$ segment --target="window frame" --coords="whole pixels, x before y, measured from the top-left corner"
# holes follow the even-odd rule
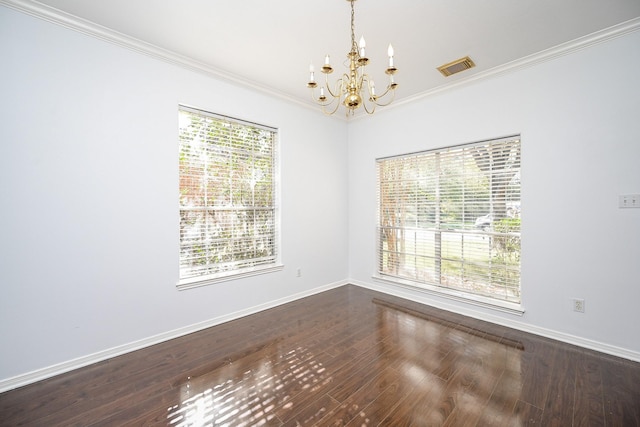
[[[258,263],[254,265],[213,273],[207,273],[184,277],[182,249],[183,251],[182,224],[183,212],[195,208],[183,206],[181,200],[183,172],[179,161],[178,170],[179,183],[178,188],[178,209],[180,213],[179,256],[179,277],[177,285],[178,290],[182,290],[274,272],[281,271],[284,267],[281,260],[281,240],[280,193],[279,130],[274,127],[264,125],[179,104],[178,109],[178,116],[184,113],[191,114],[205,118],[214,120],[234,126],[240,125],[249,129],[253,128],[265,131],[272,132],[273,143],[271,151],[271,176],[270,195],[272,202],[267,208],[263,207],[257,209],[262,210],[273,211],[273,233],[269,233],[273,242],[271,246],[275,254],[268,257],[274,259],[264,264]],[[196,209],[211,212],[224,210],[237,211],[256,210],[256,205],[252,207],[237,205],[226,207],[209,205],[205,205]],[[180,126],[178,123],[178,154],[182,152],[182,143]],[[219,262],[205,265],[218,265],[225,264]],[[260,257],[241,261],[260,260]],[[241,260],[235,259],[229,262],[240,262]]]
[[[372,278],[379,282],[396,285],[413,290],[417,290],[432,295],[513,314],[522,315],[524,311],[522,300],[522,283],[520,278],[522,269],[521,254],[521,248],[518,249],[518,281],[519,301],[511,301],[484,295],[467,291],[460,288],[442,285],[442,279],[436,282],[414,278],[391,272],[389,272],[389,265],[385,263],[384,252],[388,252],[390,248],[384,249],[383,229],[390,227],[382,223],[382,210],[383,206],[381,186],[389,182],[382,179],[381,172],[382,164],[386,161],[401,161],[421,156],[436,156],[454,150],[460,149],[464,154],[464,148],[469,148],[487,146],[492,143],[498,143],[504,141],[517,141],[518,164],[517,173],[519,182],[522,169],[521,158],[521,152],[522,140],[520,135],[512,135],[505,137],[497,138],[465,144],[456,145],[386,157],[376,159],[376,231],[375,270]],[[442,234],[445,230],[436,228],[441,225],[438,223],[433,235]],[[518,218],[520,214],[519,209],[522,198],[519,183]],[[521,227],[517,233],[519,245],[521,241]],[[438,263],[446,261],[440,254],[440,261],[435,261]],[[405,206],[394,203],[394,207]],[[434,271],[438,274],[440,266]],[[440,182],[437,186],[440,193]],[[490,203],[494,202],[490,195]],[[403,229],[411,228],[403,225]],[[465,234],[464,224],[462,233]],[[418,251],[413,255],[418,256]],[[407,214],[403,214],[406,220]],[[403,263],[402,268],[406,267]]]

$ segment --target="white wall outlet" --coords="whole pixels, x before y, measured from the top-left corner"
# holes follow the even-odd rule
[[[296,277],[301,277],[302,275],[302,270],[301,268],[297,268],[296,273]]]
[[[585,301],[584,299],[580,299],[576,298],[572,300],[573,302],[573,310],[576,312],[580,312],[584,313],[585,309]]]
[[[619,195],[619,208],[640,208],[640,194],[628,194],[626,195]]]

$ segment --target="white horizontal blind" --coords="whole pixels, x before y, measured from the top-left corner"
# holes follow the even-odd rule
[[[180,241],[180,279],[181,283],[227,276],[275,264],[277,260],[276,187],[276,130],[261,126],[191,109],[180,107],[179,113]]]
[[[510,302],[520,303],[520,136],[514,136],[490,141],[377,160],[378,186],[378,274],[390,279],[397,278],[419,286],[426,284]]]

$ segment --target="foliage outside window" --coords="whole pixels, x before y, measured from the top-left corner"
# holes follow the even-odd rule
[[[520,304],[520,229],[521,221],[520,198],[520,136],[506,138],[377,160],[378,186],[378,227],[377,270],[380,277],[398,282],[448,293],[461,294],[474,299],[478,297]]]
[[[276,191],[276,148],[277,134],[275,129],[183,107],[179,108],[180,248],[180,285],[188,287],[193,284],[221,280],[232,276],[256,274],[278,266],[278,249]]]

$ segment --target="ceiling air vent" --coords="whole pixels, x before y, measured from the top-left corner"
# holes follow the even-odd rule
[[[462,58],[446,64],[441,66],[437,68],[445,77],[451,76],[452,75],[474,67],[475,63],[467,56],[467,57]]]

